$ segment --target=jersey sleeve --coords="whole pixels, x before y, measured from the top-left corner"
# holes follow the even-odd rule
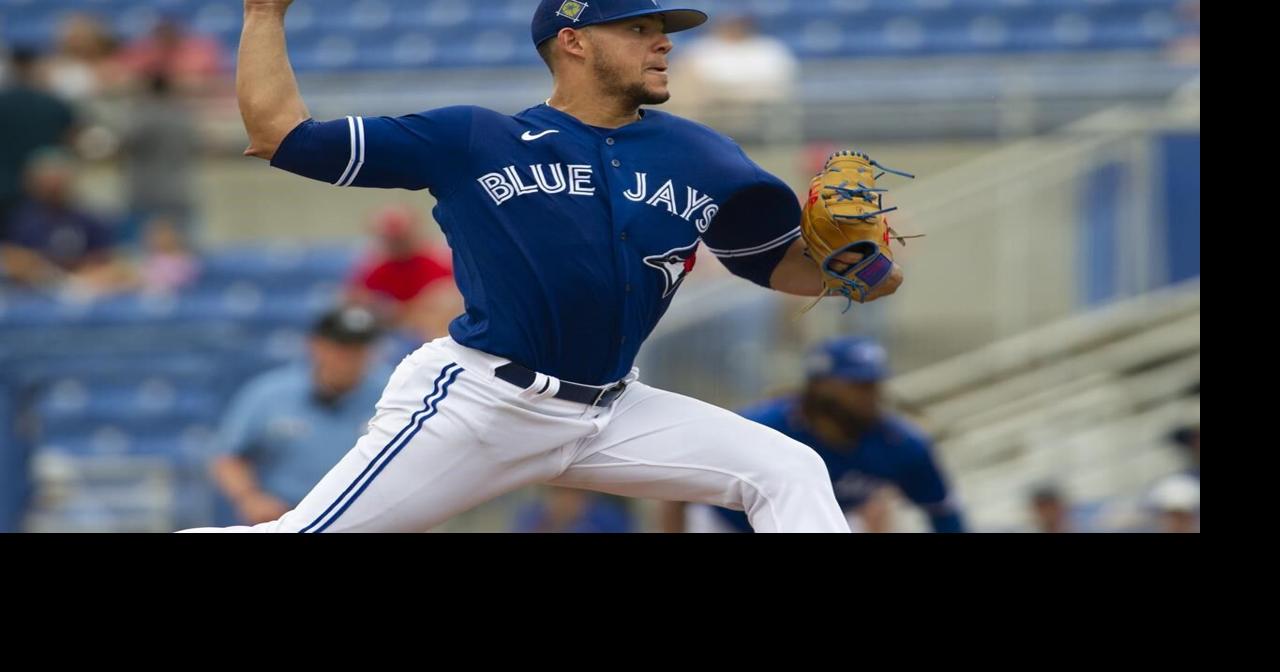
[[[448,190],[459,173],[458,166],[467,159],[474,116],[474,107],[450,107],[399,117],[349,117],[325,122],[309,120],[296,127],[282,142],[271,162],[273,166],[295,174],[343,187],[354,187]]]
[[[898,480],[898,485],[905,496],[922,509],[930,519],[934,531],[941,533],[956,533],[964,531],[963,518],[956,500],[947,483],[927,441],[920,441],[916,439],[913,446],[915,454]]]
[[[746,164],[744,185],[724,202],[702,237],[707,247],[732,273],[767,288],[772,273],[790,246],[800,235],[801,204],[794,191],[780,179],[761,168],[738,150]]]

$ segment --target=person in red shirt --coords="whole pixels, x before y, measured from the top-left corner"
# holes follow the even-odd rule
[[[186,93],[203,93],[210,92],[226,83],[225,75],[229,59],[220,42],[215,38],[190,32],[173,17],[162,17],[153,27],[150,33],[126,45],[117,56],[117,65],[142,82],[156,75],[163,75],[172,82],[179,91]]]
[[[394,326],[429,340],[447,335],[448,323],[463,312],[463,301],[454,283],[448,251],[434,247],[422,237],[420,215],[408,206],[396,205],[383,208],[374,213],[370,221],[371,233],[376,242],[375,249],[356,267],[348,286],[348,301],[374,307]]]

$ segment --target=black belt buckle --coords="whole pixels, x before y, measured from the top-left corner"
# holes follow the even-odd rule
[[[603,406],[607,407],[612,405],[615,400],[625,391],[627,385],[624,381],[608,388],[602,389],[591,406]]]

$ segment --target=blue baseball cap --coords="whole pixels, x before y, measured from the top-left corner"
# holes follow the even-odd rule
[[[805,360],[806,373],[808,377],[831,377],[857,382],[876,382],[889,378],[888,360],[886,351],[880,344],[872,339],[859,337],[841,337],[826,341],[813,348],[808,354]]]
[[[554,37],[564,28],[578,28],[641,16],[661,14],[665,22],[664,32],[671,33],[683,31],[702,25],[709,17],[700,10],[681,8],[663,8],[658,0],[541,0],[532,20],[531,30],[533,42],[537,46]]]

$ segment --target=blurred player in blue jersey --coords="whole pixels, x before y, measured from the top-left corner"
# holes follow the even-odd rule
[[[806,359],[807,381],[802,393],[761,403],[740,412],[743,416],[811,447],[826,463],[840,507],[850,514],[869,504],[878,504],[884,488],[892,486],[925,512],[935,532],[965,532],[965,526],[961,511],[932,450],[930,439],[918,428],[883,408],[882,383],[889,375],[885,350],[873,340],[861,338],[836,338],[816,347]],[[753,531],[746,517],[740,512],[718,507],[696,506],[687,508],[677,504],[664,511],[664,527],[669,531]]]

